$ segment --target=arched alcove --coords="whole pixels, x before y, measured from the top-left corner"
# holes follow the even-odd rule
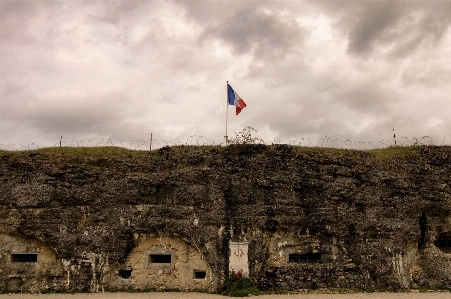
[[[125,264],[121,265],[117,270],[110,273],[110,288],[131,288],[139,290],[152,290],[177,289],[181,290],[208,289],[210,285],[211,277],[211,270],[208,264],[204,259],[198,249],[177,237],[149,237],[140,242],[132,251],[127,258]]]
[[[2,269],[1,282],[7,291],[24,291],[31,292],[52,289],[57,290],[65,274],[61,261],[57,258],[57,254],[52,248],[42,241],[35,239],[28,239],[20,236],[0,235],[0,268]]]

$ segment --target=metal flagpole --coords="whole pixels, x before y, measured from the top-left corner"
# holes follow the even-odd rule
[[[397,144],[396,139],[396,135],[394,129],[393,130],[393,135],[394,143],[395,147]]]
[[[228,81],[226,81],[226,98],[227,96],[226,103],[226,128],[225,143],[227,147],[228,144],[227,126],[228,118],[228,105],[229,107],[228,102]]]

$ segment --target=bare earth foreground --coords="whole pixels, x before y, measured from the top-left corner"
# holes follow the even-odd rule
[[[0,295],[0,299],[29,299],[33,298],[50,299],[161,299],[208,299],[233,298],[215,294],[172,292],[165,293],[161,292],[151,292],[149,293],[88,293],[66,294],[4,294]],[[263,299],[338,299],[420,299],[447,299],[451,298],[451,292],[445,292],[411,293],[410,292],[402,293],[387,293],[381,292],[379,293],[363,293],[341,294],[284,294],[255,296],[256,298]]]

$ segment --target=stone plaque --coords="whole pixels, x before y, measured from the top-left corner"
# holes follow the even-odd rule
[[[249,276],[249,272],[248,251],[248,242],[230,242],[229,245],[230,252],[229,261],[229,271],[230,271],[234,270],[235,272],[242,271],[243,275]]]

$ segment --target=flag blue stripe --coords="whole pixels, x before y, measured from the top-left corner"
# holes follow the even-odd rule
[[[235,99],[235,93],[231,86],[228,83],[228,104],[230,105],[234,105]]]

